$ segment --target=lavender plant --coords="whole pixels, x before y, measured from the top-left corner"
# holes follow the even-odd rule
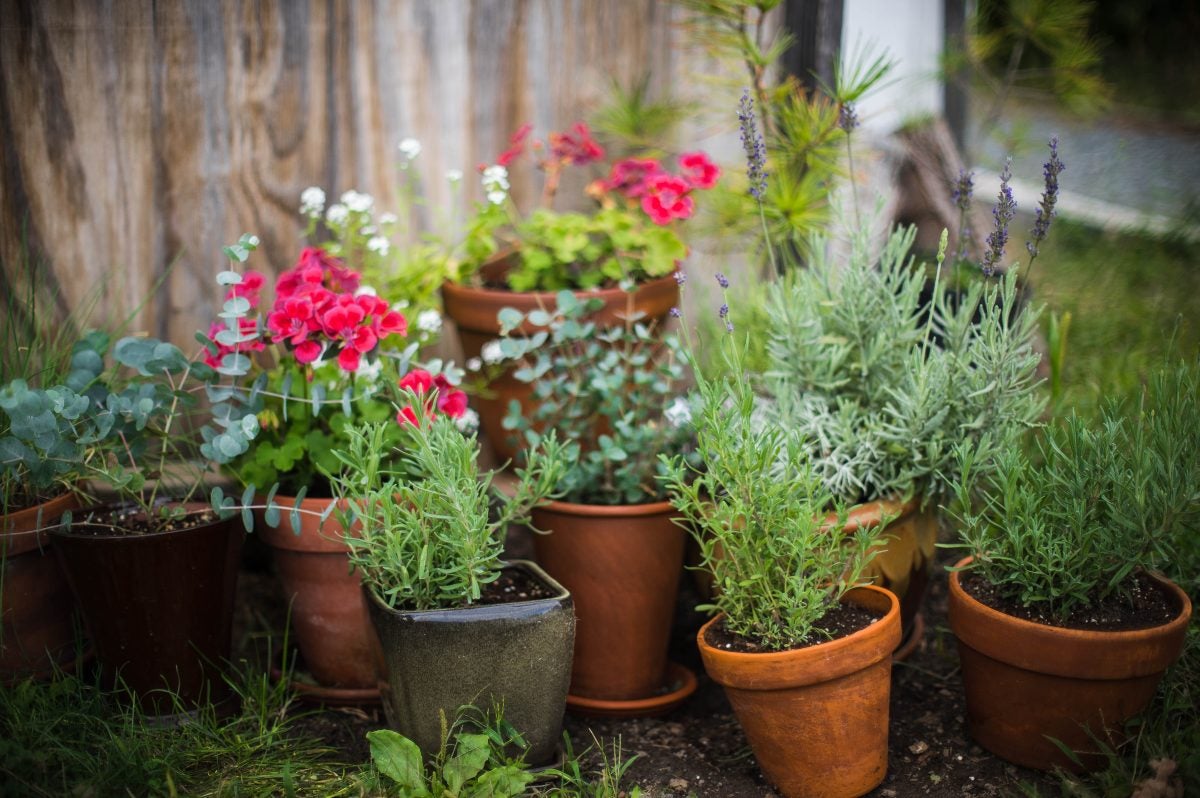
[[[980,469],[977,454],[964,445],[956,451],[958,474],[955,486],[961,510],[961,544],[975,557],[970,566],[1012,600],[1026,606],[1037,606],[1060,618],[1109,596],[1127,594],[1135,570],[1162,567],[1200,534],[1200,448],[1196,444],[1196,430],[1200,428],[1200,373],[1194,363],[1159,371],[1152,376],[1138,404],[1128,409],[1111,400],[1093,425],[1073,415],[1040,435],[1033,453],[1007,446],[997,456],[993,467]]]
[[[501,354],[518,365],[513,376],[532,387],[533,411],[526,415],[514,399],[503,424],[532,446],[537,446],[551,429],[580,446],[578,460],[563,476],[560,486],[566,501],[593,504],[638,504],[664,499],[659,454],[681,454],[690,449],[690,433],[685,423],[691,411],[681,395],[686,374],[675,334],[658,335],[652,325],[630,312],[622,323],[607,328],[587,319],[601,307],[600,299],[581,300],[568,290],[558,293],[553,310],[535,310],[526,315],[508,307],[500,312]],[[528,337],[513,334],[526,320],[539,330]]]
[[[725,628],[770,650],[782,650],[816,642],[825,634],[820,621],[846,591],[862,583],[862,573],[871,556],[872,533],[862,528],[848,538],[830,532],[845,525],[846,511],[813,464],[808,445],[796,428],[767,422],[761,415],[760,400],[752,388],[753,376],[745,371],[745,336],[736,336],[726,298],[719,311],[727,331],[718,343],[726,368],[711,379],[696,369],[698,408],[693,420],[704,465],[696,468],[680,456],[662,458],[666,468],[664,484],[700,547],[704,567],[712,572],[717,590],[713,605],[699,607],[725,612]],[[688,356],[693,359],[698,345],[688,342]],[[836,519],[826,519],[831,508]],[[719,280],[723,291],[729,282]]]
[[[526,467],[517,471],[518,483],[514,494],[500,499],[500,510],[493,520],[489,518],[494,471],[480,475],[478,464],[479,445],[474,436],[465,436],[448,417],[417,414],[415,424],[406,425],[407,440],[395,450],[389,446],[389,424],[377,423],[348,429],[346,447],[334,452],[342,468],[327,474],[344,509],[338,511],[344,529],[359,525],[360,534],[346,537],[351,564],[358,570],[365,586],[387,605],[395,609],[422,610],[470,605],[480,599],[485,586],[500,577],[503,532],[510,523],[523,523],[532,507],[553,496],[572,455],[553,433],[543,436],[528,456]],[[405,400],[419,407],[426,399],[410,390]],[[393,458],[402,462],[397,469],[388,464]]]

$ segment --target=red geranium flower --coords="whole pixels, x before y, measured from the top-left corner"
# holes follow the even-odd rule
[[[683,170],[685,179],[696,189],[711,189],[716,183],[720,175],[720,168],[712,162],[703,151],[682,154],[679,158],[679,166]]]
[[[265,278],[261,273],[254,271],[248,271],[243,276],[241,282],[230,287],[225,296],[226,300],[237,297],[246,298],[250,303],[251,308],[256,308],[260,301],[260,292]]]
[[[616,191],[630,199],[639,199],[647,192],[647,182],[650,177],[663,173],[660,162],[654,159],[647,159],[627,158],[614,163],[608,179],[603,186],[610,191]]]
[[[532,129],[532,125],[527,123],[523,125],[510,137],[509,148],[500,154],[495,161],[495,164],[506,167],[523,152],[526,140]],[[480,172],[485,167],[481,165]]]
[[[219,368],[223,363],[225,356],[232,353],[262,352],[265,348],[266,344],[260,335],[251,341],[242,342],[234,345],[228,345],[217,342],[216,338],[219,333],[228,328],[224,322],[214,322],[209,328],[208,337],[217,345],[217,353],[214,354],[205,349],[204,362],[212,368]],[[239,329],[242,335],[252,335],[258,333],[257,322],[256,318],[240,318],[239,323]]]
[[[459,418],[467,411],[467,395],[462,390],[452,390],[438,393],[437,406],[440,411],[451,418]]]
[[[689,196],[691,189],[690,184],[682,178],[667,174],[652,176],[647,182],[647,192],[641,203],[643,209],[655,224],[662,225],[668,224],[674,219],[688,219],[694,211],[694,200]]]
[[[410,389],[419,394],[423,394],[433,387],[434,383],[434,379],[428,371],[421,369],[413,369],[406,374],[399,380],[398,384],[401,389]]]
[[[584,122],[577,122],[571,129],[571,133],[550,133],[548,137],[551,151],[555,158],[565,164],[584,165],[598,160],[604,157],[604,149],[591,137],[590,130]]]

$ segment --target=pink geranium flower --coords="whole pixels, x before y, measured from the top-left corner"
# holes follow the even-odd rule
[[[667,225],[674,219],[688,219],[694,211],[694,200],[690,197],[691,185],[682,178],[668,174],[660,174],[652,177],[647,181],[647,193],[642,198],[641,204],[643,209],[656,225]]]
[[[679,158],[679,165],[684,174],[685,179],[695,188],[706,190],[714,187],[721,173],[720,168],[710,160],[703,151],[682,154]]]
[[[511,137],[509,143],[509,147],[496,158],[495,164],[506,167],[524,151],[526,140],[532,130],[532,125],[527,123],[521,126]]]
[[[251,341],[242,342],[234,345],[228,345],[217,342],[216,338],[219,333],[228,328],[224,322],[213,322],[208,332],[208,336],[216,345],[218,351],[214,354],[205,349],[204,361],[209,367],[216,368],[221,366],[226,355],[233,353],[263,352],[267,343],[260,336]],[[256,318],[243,318],[239,320],[239,332],[244,336],[257,335],[258,331],[258,326]]]
[[[550,133],[548,137],[551,152],[553,157],[565,164],[583,165],[597,161],[604,157],[604,150],[592,137],[586,123],[578,122],[572,126],[570,132],[556,133]]]
[[[653,176],[664,173],[660,163],[654,159],[627,158],[614,163],[608,179],[604,183],[604,188],[609,191],[615,191],[630,199],[640,199],[647,192],[647,181]]]

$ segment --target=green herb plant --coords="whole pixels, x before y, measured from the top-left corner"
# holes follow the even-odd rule
[[[691,413],[682,395],[686,373],[675,334],[658,335],[653,324],[636,317],[631,308],[622,323],[607,328],[588,318],[602,306],[599,299],[580,299],[569,291],[561,291],[552,310],[535,310],[526,315],[512,308],[503,308],[498,317],[501,329],[500,349],[517,380],[532,386],[531,412],[527,416],[514,399],[502,424],[530,446],[538,446],[547,435],[556,433],[580,448],[578,458],[558,484],[565,500],[576,503],[610,505],[637,504],[662,500],[665,496],[660,455],[682,454],[690,448],[690,433],[683,421]],[[514,334],[526,321],[538,330],[530,336]]]
[[[1093,424],[1073,415],[1045,431],[1031,454],[1018,447],[1006,447],[996,456],[993,469],[978,470],[975,452],[965,445],[958,448],[957,496],[960,506],[961,544],[975,557],[970,566],[1012,600],[1026,606],[1039,606],[1058,618],[1107,597],[1125,595],[1132,586],[1130,579],[1135,570],[1161,568],[1200,534],[1200,448],[1196,446],[1200,420],[1200,379],[1194,363],[1160,371],[1152,376],[1139,403],[1130,408],[1109,401]]]
[[[820,241],[808,269],[791,271],[770,290],[767,388],[772,421],[796,430],[811,446],[813,467],[835,496],[848,503],[917,495],[929,503],[944,500],[952,493],[957,449],[968,448],[979,470],[1037,421],[1044,401],[1036,390],[1038,355],[1032,346],[1038,312],[1019,302],[1015,268],[994,282],[974,281],[961,291],[953,291],[937,281],[927,290],[923,270],[916,269],[909,254],[915,233],[913,228],[895,230],[876,258],[864,233],[855,236],[848,261],[836,261]]]
[[[405,425],[406,441],[394,450],[386,445],[392,421],[348,428],[346,447],[335,453],[342,468],[328,475],[342,508],[336,511],[345,529],[360,526],[358,534],[346,536],[350,561],[368,588],[386,605],[395,609],[422,610],[467,606],[480,600],[484,587],[500,577],[503,534],[509,524],[524,522],[533,507],[551,497],[569,463],[567,449],[553,434],[544,437],[517,474],[518,480],[513,496],[498,498],[499,512],[489,521],[494,471],[480,475],[478,464],[479,442],[472,436],[465,436],[449,418],[418,413],[415,424]],[[408,390],[406,400],[420,408],[427,399]]]
[[[664,457],[665,486],[701,549],[702,565],[714,575],[714,604],[702,608],[723,611],[726,629],[771,650],[783,650],[818,641],[826,635],[820,621],[848,590],[864,583],[863,570],[873,556],[874,531],[862,528],[847,536],[839,533],[847,518],[846,508],[833,494],[812,461],[807,443],[795,428],[770,421],[744,367],[746,341],[735,334],[727,307],[721,308],[728,331],[719,344],[727,367],[716,377],[695,373],[699,407],[693,420],[704,467],[689,466],[682,457]]]

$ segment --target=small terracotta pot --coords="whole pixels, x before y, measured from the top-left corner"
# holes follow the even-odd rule
[[[443,304],[446,316],[455,322],[465,358],[479,357],[484,344],[500,337],[500,329],[497,317],[501,308],[512,307],[524,313],[540,308],[551,309],[556,306],[556,292],[520,292],[446,282],[442,287]],[[633,312],[644,313],[648,321],[662,321],[679,301],[679,287],[672,275],[641,283],[632,294],[616,288],[574,292],[581,299],[600,298],[605,305],[591,318],[600,323],[617,323]],[[509,431],[504,430],[501,423],[511,400],[516,399],[526,411],[531,400],[532,387],[514,379],[510,368],[488,384],[489,397],[476,396],[471,400],[480,415],[481,426],[498,459],[502,461],[511,459],[517,449],[508,442]],[[480,272],[487,282],[500,282],[517,254],[509,250],[485,265]],[[530,334],[538,329],[525,322],[517,331],[522,334]]]
[[[67,493],[39,505],[0,516],[0,684],[10,684],[26,678],[48,678],[56,666],[65,667],[76,654],[77,645],[75,604],[69,586],[55,557],[49,535],[43,528],[57,522],[64,512],[78,508],[75,494]]]
[[[550,533],[534,537],[536,560],[573,594],[578,621],[571,685],[571,696],[614,701],[640,700],[656,694],[665,684],[668,664],[667,652],[684,549],[684,530],[672,522],[675,512],[669,502],[619,506],[588,505],[554,501],[533,510],[532,526]]]
[[[886,588],[897,596],[900,602],[903,635],[907,640],[926,593],[937,540],[937,515],[932,508],[921,510],[919,500],[915,498],[903,503],[893,500],[881,500],[857,505],[850,510],[842,532],[848,535],[863,527],[878,527],[885,515],[894,519],[882,531],[878,553],[864,572],[864,578],[875,578],[874,584]],[[707,569],[697,568],[693,573],[698,592],[707,600],[714,595],[713,576]],[[826,518],[831,525],[837,519],[832,513]],[[695,564],[699,565],[699,548],[694,553]]]
[[[290,612],[291,626],[306,669],[321,686],[338,691],[371,690],[369,700],[377,700],[377,682],[383,667],[382,653],[360,585],[360,574],[351,570],[343,529],[334,514],[322,522],[320,516],[334,499],[306,498],[301,502],[300,530],[293,529],[289,508],[294,506],[295,498],[275,497],[283,509],[279,526],[272,528],[260,516],[256,528],[264,542],[272,549],[275,565]]]
[[[717,649],[707,643],[706,634],[723,616],[712,619],[698,632],[697,640],[708,675],[722,685],[765,776],[788,798],[848,798],[865,794],[879,784],[887,773],[889,700],[892,653],[900,639],[899,601],[888,591],[871,585],[848,592],[844,601],[885,614],[880,620],[849,636],[803,648],[771,653],[739,653]]]
[[[973,738],[993,753],[1018,765],[1045,770],[1057,767],[1077,772],[1105,767],[1106,762],[1085,727],[1101,740],[1120,743],[1122,723],[1147,707],[1167,667],[1180,656],[1191,611],[1191,600],[1179,587],[1158,575],[1151,575],[1181,608],[1178,617],[1159,627],[1130,631],[1096,631],[1058,628],[1010,616],[982,604],[962,589],[958,572],[950,573],[949,622],[958,642],[967,707],[968,728]],[[1083,767],[1073,762],[1048,737],[1059,740],[1078,755]],[[971,562],[969,557],[956,564],[959,568]]]
[[[115,683],[118,678],[136,694],[143,709],[152,714],[172,714],[176,708],[161,691],[165,687],[177,694],[185,709],[192,709],[206,702],[227,706],[234,695],[222,676],[231,653],[233,612],[240,553],[245,534],[236,518],[178,530],[147,534],[91,534],[85,531],[88,512],[78,513],[71,531],[56,529],[50,534],[87,624],[106,682]],[[209,506],[197,503],[185,505],[189,511],[203,511]]]
[[[487,711],[497,702],[503,704],[504,719],[518,729],[527,743],[526,756],[530,764],[542,765],[551,759],[560,741],[575,624],[570,593],[533,563],[515,560],[505,567],[522,570],[550,588],[552,596],[533,600],[441,610],[400,611],[389,608],[366,588],[370,610],[385,652],[387,681],[381,688],[389,725],[415,742],[428,755],[437,754],[441,741],[441,712],[452,723],[459,707],[470,704]]]

